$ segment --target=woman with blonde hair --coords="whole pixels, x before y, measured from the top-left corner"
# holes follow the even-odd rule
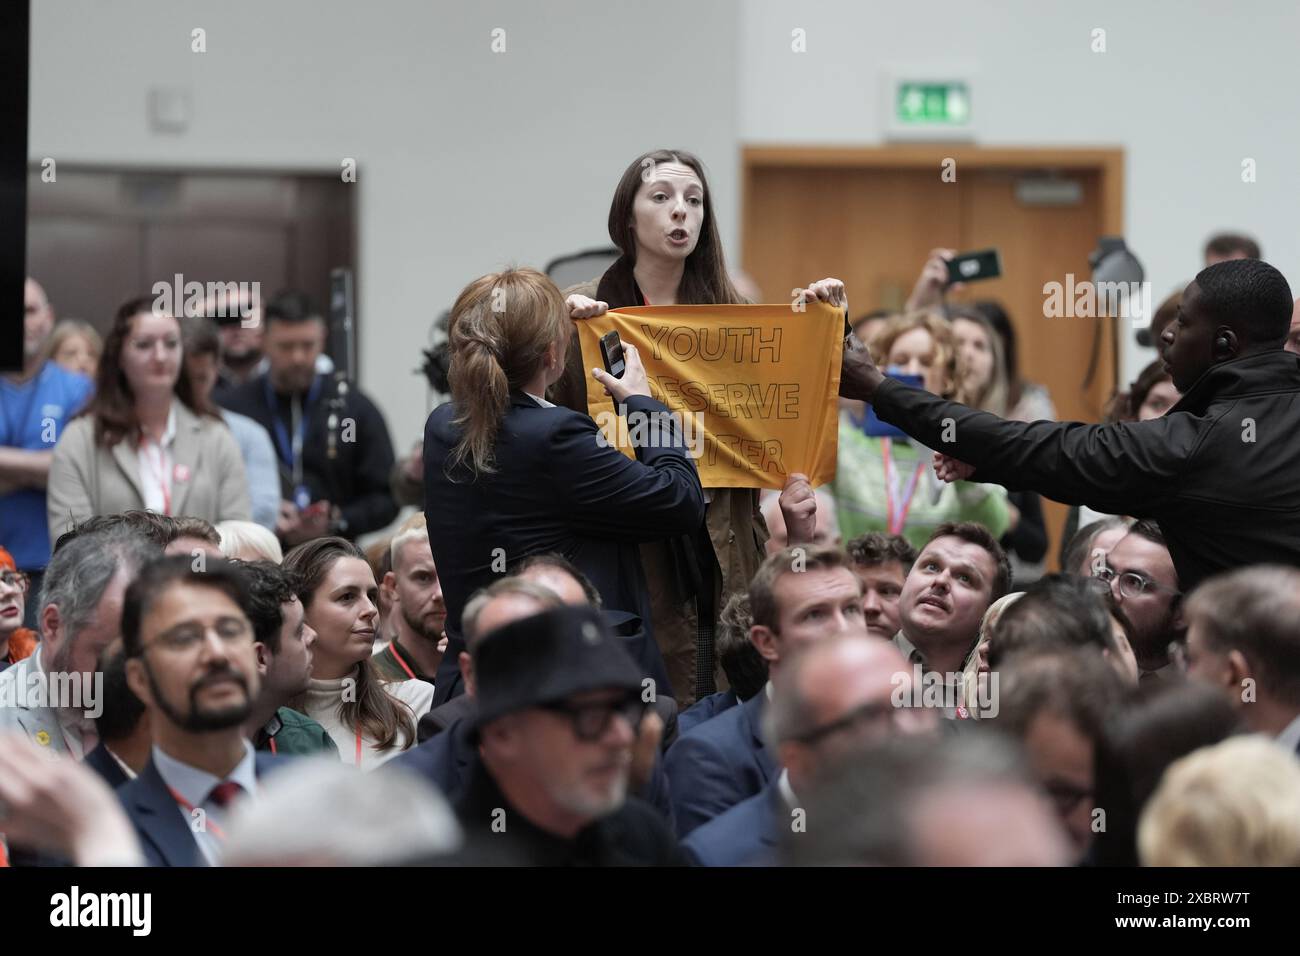
[[[424,441],[425,509],[429,542],[446,601],[448,646],[435,680],[438,705],[460,692],[461,613],[472,594],[533,553],[559,552],[591,579],[606,608],[649,629],[650,605],[638,547],[643,542],[689,533],[702,524],[704,499],[695,466],[666,407],[652,397],[637,348],[625,344],[626,370],[620,379],[598,370],[592,372],[631,423],[635,418],[648,438],[632,460],[614,447],[589,416],[553,405],[542,396],[564,371],[573,327],[563,297],[548,277],[532,269],[512,269],[476,279],[460,293],[452,310],[449,331],[451,401],[434,410],[427,422]],[[642,640],[635,650],[644,672],[663,694],[669,691],[663,662],[652,640]]]
[[[95,327],[82,319],[66,318],[58,321],[45,345],[47,357],[65,369],[85,375],[93,380],[103,351],[103,341]]]
[[[220,537],[220,549],[226,557],[247,561],[267,560],[278,565],[283,561],[283,553],[279,540],[273,532],[263,526],[251,521],[229,520],[217,523],[216,529]]]
[[[917,549],[924,547],[934,529],[946,521],[973,521],[983,525],[997,538],[1005,534],[1013,521],[1005,490],[999,486],[965,482],[943,483],[932,466],[932,451],[901,435],[869,434],[868,419],[849,409],[841,410],[837,473],[833,486],[841,531],[846,540],[873,531],[902,535]],[[920,310],[892,318],[873,334],[869,347],[876,365],[889,372],[920,377],[922,387],[934,394],[961,402],[968,401],[968,380],[959,359],[959,350],[950,323],[936,311]]]
[[[430,709],[434,688],[424,681],[382,682],[371,660],[378,622],[377,584],[362,551],[344,538],[324,537],[301,544],[286,554],[282,567],[298,577],[298,597],[303,606],[305,623],[317,634],[312,656],[312,676],[305,695],[290,705],[320,723],[332,737],[344,763],[369,771],[415,744],[417,720]]]

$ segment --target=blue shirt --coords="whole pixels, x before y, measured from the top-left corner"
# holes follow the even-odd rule
[[[48,361],[31,380],[18,385],[0,376],[0,445],[32,451],[52,451],[66,424],[88,399],[93,387],[88,377],[64,369],[52,361]],[[25,570],[41,570],[48,562],[51,551],[46,512],[46,494],[44,488],[26,488],[0,496],[0,544],[12,554],[18,567]]]

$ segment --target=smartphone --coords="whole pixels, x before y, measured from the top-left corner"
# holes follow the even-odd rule
[[[981,251],[959,254],[947,262],[948,270],[949,284],[984,280],[998,277],[1002,275],[999,251],[995,248]]]
[[[626,367],[623,350],[619,334],[615,329],[600,338],[600,348],[605,369],[613,378],[621,378],[625,371]]]
[[[862,431],[870,437],[908,438],[907,434],[895,426],[880,420],[876,415],[872,405],[867,405],[865,417],[861,424]],[[922,376],[903,373],[895,368],[885,369],[885,375],[911,387],[918,388],[924,388]]]

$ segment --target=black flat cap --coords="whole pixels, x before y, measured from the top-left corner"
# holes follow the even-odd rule
[[[540,704],[553,703],[579,693],[610,689],[641,690],[643,674],[604,621],[600,612],[586,606],[564,606],[512,622],[484,636],[475,653],[476,695],[479,703],[477,723],[479,727],[503,715]]]

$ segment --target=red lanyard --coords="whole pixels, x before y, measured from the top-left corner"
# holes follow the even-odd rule
[[[355,765],[360,769],[362,758],[362,734],[358,725],[355,738],[356,742],[355,751]]]
[[[173,788],[169,787],[168,789],[176,803],[192,816],[196,808],[177,791]],[[222,829],[213,821],[205,819],[204,826],[205,831],[211,833],[215,838],[224,843],[226,838]]]
[[[167,472],[165,457],[165,452],[160,441],[156,446],[158,450],[158,467],[155,473],[159,483],[164,503],[163,514],[170,515],[171,509],[171,495],[170,482]],[[145,458],[149,461],[152,470],[152,461],[148,453],[148,440],[143,438],[141,444],[145,446],[146,452]]]
[[[269,737],[269,746],[270,752],[274,755],[278,754],[277,746],[274,737]]]
[[[411,679],[417,679],[415,674],[412,669],[404,660],[398,651],[395,639],[389,646],[389,649],[399,665]]]
[[[896,515],[894,497],[898,478],[892,457],[892,439],[884,436],[881,440],[885,472],[887,524],[889,533],[895,535],[901,534],[913,501],[921,475],[927,464],[924,459],[919,460],[908,484]]]

